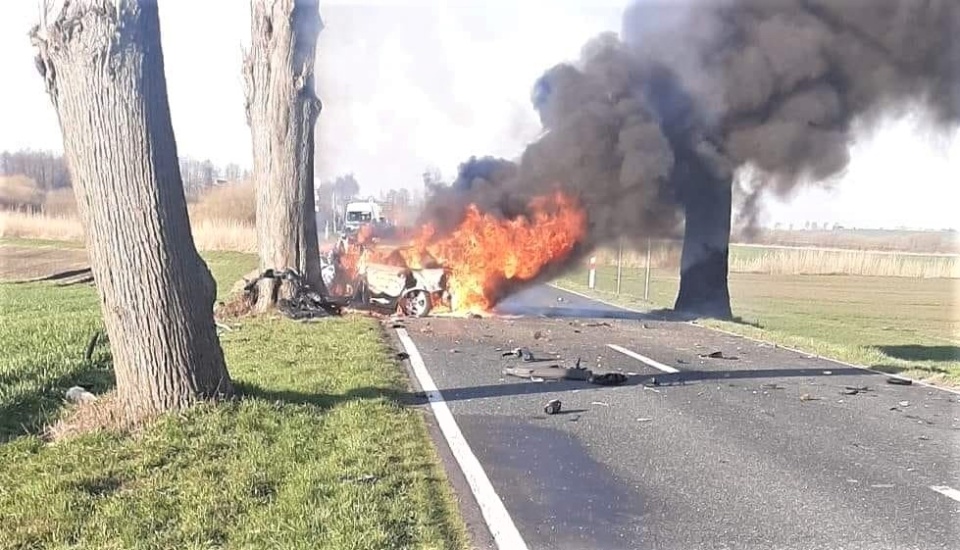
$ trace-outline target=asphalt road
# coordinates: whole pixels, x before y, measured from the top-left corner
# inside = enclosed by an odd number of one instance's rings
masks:
[[[960,487],[960,395],[919,385],[888,385],[886,376],[680,322],[655,320],[548,287],[537,287],[502,303],[498,317],[486,319],[428,318],[403,323],[464,436],[529,549],[905,549],[960,549],[960,493],[950,493]],[[501,357],[501,350],[527,346],[539,358],[571,367],[578,357],[592,370],[634,373],[626,385],[608,388],[573,382],[533,382],[501,375],[504,366],[525,366],[519,359]],[[542,408],[549,399],[561,399],[564,414],[547,416]],[[703,358],[699,355],[716,351],[734,359]],[[843,394],[847,387],[869,388],[854,395]],[[636,354],[655,360],[659,369],[642,362]]]

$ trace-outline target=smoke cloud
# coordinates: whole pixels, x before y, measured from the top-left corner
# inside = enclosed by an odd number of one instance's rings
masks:
[[[730,185],[738,171],[751,173],[751,195],[742,200],[747,226],[756,214],[761,192],[788,193],[799,184],[824,181],[844,171],[854,127],[868,130],[882,116],[922,108],[941,130],[957,126],[960,116],[960,1],[944,0],[704,0],[679,3],[651,0],[637,2],[625,10],[621,35],[603,34],[584,45],[579,62],[553,66],[535,84],[532,95],[544,132],[518,159],[473,158],[462,165],[456,183],[435,193],[422,218],[443,230],[456,225],[467,202],[508,218],[523,213],[526,199],[558,187],[579,197],[589,213],[590,233],[586,248],[620,237],[676,236],[682,224],[682,204],[715,195],[703,186]]]

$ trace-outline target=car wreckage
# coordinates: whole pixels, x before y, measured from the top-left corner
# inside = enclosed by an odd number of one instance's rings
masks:
[[[426,316],[437,307],[450,305],[452,297],[448,289],[449,271],[442,267],[417,269],[377,262],[360,262],[355,271],[345,268],[341,260],[349,243],[343,238],[334,248],[321,256],[321,272],[324,284],[331,294],[340,294],[349,301],[350,307],[395,312],[414,317]]]

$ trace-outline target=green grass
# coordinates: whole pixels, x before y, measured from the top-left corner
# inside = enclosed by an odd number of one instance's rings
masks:
[[[706,325],[800,349],[840,360],[954,385],[960,384],[960,312],[957,307],[958,281],[949,279],[909,279],[897,277],[782,275],[730,273],[730,291],[734,314],[742,319],[741,323],[705,321]],[[561,286],[639,308],[672,307],[679,281],[674,273],[655,270],[651,275],[650,300],[643,302],[643,270],[624,269],[620,295],[616,296],[616,268],[598,268],[596,291],[586,289],[586,271],[579,271],[557,282]]]
[[[32,239],[17,237],[0,237],[0,245],[19,246],[25,247],[46,248],[79,249],[84,249],[84,243],[79,241],[67,241],[43,239]]]
[[[96,393],[110,389],[114,382],[108,353],[102,347],[88,365],[82,360],[86,341],[101,322],[94,289],[35,284],[0,287],[4,298],[0,310],[0,452],[0,548],[319,548],[342,549],[397,548],[463,548],[466,535],[419,410],[402,405],[399,399],[406,391],[406,379],[375,322],[356,317],[305,324],[284,320],[251,320],[221,337],[230,371],[244,397],[239,402],[200,406],[182,414],[166,416],[134,436],[103,432],[49,444],[36,435],[43,425],[63,414],[61,395],[72,384],[90,385]],[[222,293],[253,266],[252,258],[238,254],[206,255]]]

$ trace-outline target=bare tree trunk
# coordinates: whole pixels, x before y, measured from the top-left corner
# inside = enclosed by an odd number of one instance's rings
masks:
[[[314,64],[318,36],[323,27],[317,0],[251,0],[251,45],[244,64],[247,120],[252,132],[258,245],[261,270],[296,269],[311,286],[325,293],[320,273],[319,247],[314,204],[314,128],[322,106],[314,91]],[[278,280],[268,279],[261,282],[256,310],[264,311],[275,305],[278,298],[284,298],[290,291]]]
[[[680,173],[677,177],[680,201],[684,208],[685,216],[685,227],[681,261],[680,286],[674,309],[678,311],[704,317],[727,319],[732,317],[728,284],[728,262],[732,207],[732,179],[715,175],[704,165],[704,161],[696,155],[677,156]]]
[[[213,321],[215,282],[195,248],[189,222],[168,103],[156,0],[78,0],[48,3],[30,37],[38,50],[37,64],[59,118],[65,150],[113,356],[119,399],[127,419],[134,420],[190,405],[197,400],[229,395],[233,390]]]

